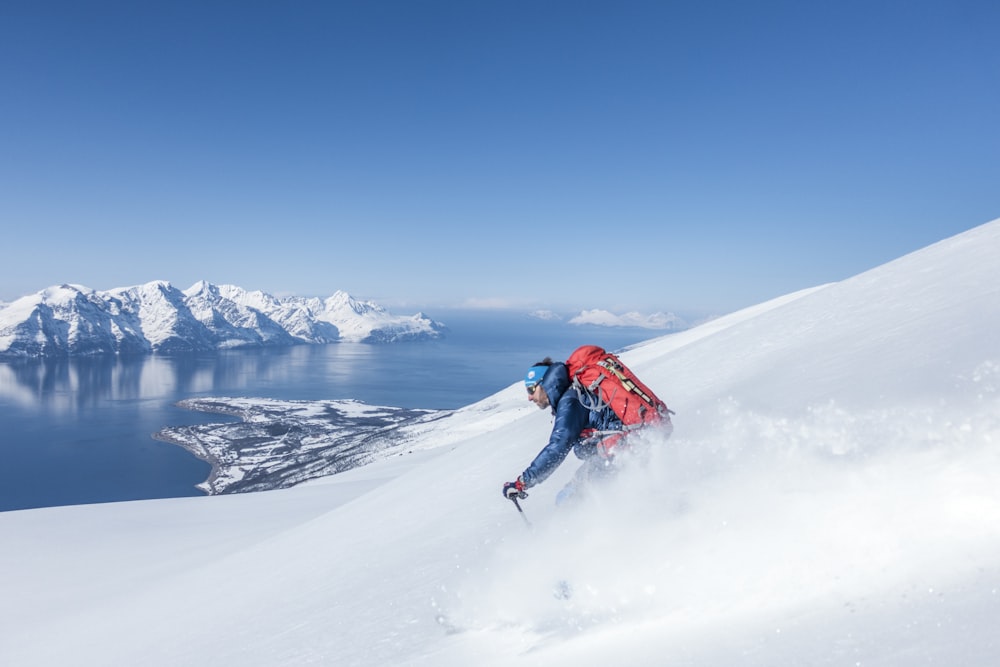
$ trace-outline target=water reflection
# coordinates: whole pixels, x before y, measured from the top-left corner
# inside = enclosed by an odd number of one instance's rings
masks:
[[[0,362],[0,402],[28,411],[41,410],[58,413],[75,413],[115,401],[166,400],[209,394],[247,395],[306,400],[349,398],[398,407],[448,409],[471,403],[515,381],[526,361],[550,354],[568,353],[577,341],[569,342],[549,336],[539,336],[538,325],[502,329],[503,335],[480,323],[475,338],[426,342],[383,345],[344,343],[173,355],[70,357]],[[637,334],[619,334],[620,342],[603,330],[600,337],[587,335],[587,340],[614,349],[621,343],[639,340]]]
[[[25,408],[43,408],[59,412],[85,409],[107,401],[155,399],[210,392],[217,387],[236,389],[248,386],[276,373],[286,375],[285,367],[289,357],[302,357],[306,349],[294,348],[279,352],[271,351],[267,354],[226,353],[207,356],[79,357],[0,363],[0,397]]]
[[[218,353],[169,356],[116,357],[112,356],[53,358],[0,363],[0,398],[21,408],[59,412],[75,412],[113,401],[161,399],[206,394],[221,391],[236,393],[251,390],[259,393],[263,386],[283,387],[283,393],[306,377],[321,378],[327,390],[332,386],[357,387],[365,375],[376,370],[387,371],[394,355],[384,347],[361,344],[338,344],[327,346],[301,346],[264,350],[227,351]],[[307,383],[301,387],[304,394],[314,394],[316,399],[329,397],[328,391],[309,391],[315,384]],[[406,347],[411,355],[413,347]]]

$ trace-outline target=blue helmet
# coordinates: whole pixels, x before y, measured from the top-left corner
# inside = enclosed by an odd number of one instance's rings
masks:
[[[550,366],[546,365],[538,365],[530,368],[525,377],[525,386],[530,389],[532,387],[540,383]]]

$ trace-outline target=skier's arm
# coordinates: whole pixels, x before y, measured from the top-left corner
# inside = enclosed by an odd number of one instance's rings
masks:
[[[557,406],[555,420],[548,444],[542,449],[525,471],[521,474],[520,478],[526,488],[534,486],[545,480],[566,458],[582,430],[586,426],[589,412],[570,391],[563,395]]]

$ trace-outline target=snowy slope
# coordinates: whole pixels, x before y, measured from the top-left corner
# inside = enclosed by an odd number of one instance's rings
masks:
[[[293,489],[258,494],[44,509],[0,514],[0,591],[0,665],[546,665],[664,665],[800,667],[804,665],[995,665],[1000,643],[1000,341],[1000,221],[995,221],[848,280],[795,294],[631,349],[622,356],[676,411],[674,438],[652,443],[649,460],[577,507],[555,510],[552,498],[574,467],[570,461],[523,503],[530,529],[500,495],[500,485],[524,468],[548,436],[551,417],[530,407],[517,384],[430,427],[411,453]],[[550,594],[560,580],[572,587],[569,601]]]

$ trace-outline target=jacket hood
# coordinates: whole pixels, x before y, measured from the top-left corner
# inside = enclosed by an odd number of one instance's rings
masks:
[[[568,369],[564,363],[557,362],[552,364],[546,372],[540,384],[545,391],[553,411],[564,393],[571,385],[568,374]]]

